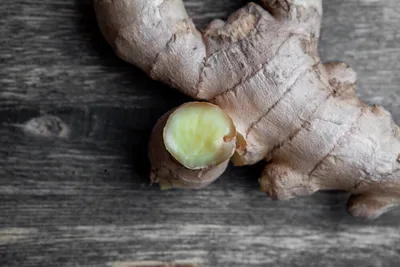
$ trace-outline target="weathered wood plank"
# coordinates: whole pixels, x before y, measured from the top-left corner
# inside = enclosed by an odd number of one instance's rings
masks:
[[[345,211],[346,193],[319,193],[314,196],[283,202],[271,201],[258,191],[257,178],[264,164],[250,167],[230,169],[221,179],[205,190],[160,192],[155,186],[149,186],[146,151],[148,135],[157,118],[165,111],[187,100],[169,88],[151,80],[140,71],[116,58],[99,33],[90,1],[3,0],[0,18],[0,266],[110,266],[114,263],[147,260],[172,262],[184,260],[203,266],[396,266],[400,260],[399,222],[400,210],[396,209],[374,222],[363,222],[352,219]],[[400,29],[400,3],[395,0],[374,1],[366,0],[324,0],[325,15],[320,50],[324,60],[341,60],[349,62],[359,73],[358,92],[365,101],[386,106],[395,116],[395,121],[400,122]],[[186,0],[185,4],[198,25],[203,26],[215,17],[224,18],[247,1]],[[65,124],[69,134],[61,138],[36,138],[27,127],[33,118],[47,118],[48,114],[56,116]],[[57,124],[49,128],[50,133],[58,135]]]

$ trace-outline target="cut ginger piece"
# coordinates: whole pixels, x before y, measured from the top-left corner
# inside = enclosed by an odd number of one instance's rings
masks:
[[[153,129],[149,144],[149,158],[152,166],[150,176],[152,181],[159,184],[162,189],[180,188],[197,189],[203,188],[215,181],[226,169],[230,160],[236,149],[236,128],[231,119],[221,108],[213,104],[205,102],[189,102],[163,115],[158,121]]]
[[[235,139],[236,131],[232,121],[228,115],[221,109],[217,106],[209,103],[197,102],[192,102],[181,107],[171,114],[163,131],[163,137],[166,149],[175,159],[188,169],[196,170],[218,165],[231,157],[235,148]]]

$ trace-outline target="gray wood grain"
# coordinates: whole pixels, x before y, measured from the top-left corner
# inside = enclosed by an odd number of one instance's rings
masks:
[[[206,266],[398,266],[400,259],[400,209],[394,210],[373,222],[357,221],[346,214],[345,207],[348,195],[341,192],[321,192],[313,196],[284,202],[271,201],[258,191],[257,179],[264,164],[249,167],[230,169],[221,179],[205,190],[160,192],[157,187],[149,185],[146,151],[148,135],[157,118],[167,110],[188,100],[171,89],[151,80],[140,71],[116,58],[99,33],[90,0],[2,0],[0,12],[0,266],[111,266],[118,262],[152,260],[172,262],[183,261]],[[358,92],[365,101],[382,105],[393,113],[396,121],[400,123],[400,2],[396,0],[324,0],[325,13],[320,50],[324,60],[346,60],[359,74]],[[186,0],[185,4],[199,26],[203,26],[215,17],[224,18],[247,1]]]

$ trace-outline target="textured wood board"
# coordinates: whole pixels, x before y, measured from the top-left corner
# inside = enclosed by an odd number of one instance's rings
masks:
[[[397,266],[400,261],[400,209],[395,210],[373,222],[363,222],[352,219],[344,210],[348,194],[328,192],[286,202],[273,202],[258,191],[257,179],[263,165],[231,169],[211,187],[200,191],[176,191],[162,192],[148,184],[147,139],[152,126],[161,114],[188,99],[148,78],[140,71],[116,58],[99,33],[90,1],[80,0],[3,0],[0,11],[0,266],[111,266],[115,263],[146,260],[191,262],[204,266]],[[393,0],[324,0],[325,13],[320,51],[324,60],[345,60],[359,73],[358,93],[366,102],[383,105],[393,113],[396,121],[400,123],[400,2]],[[198,25],[204,26],[214,17],[224,18],[247,1],[186,0],[186,4]],[[60,118],[69,132],[66,138],[41,138],[33,136],[29,130],[33,119],[51,114]]]

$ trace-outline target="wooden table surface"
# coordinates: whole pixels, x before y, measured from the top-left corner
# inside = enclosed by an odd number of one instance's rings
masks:
[[[194,263],[200,266],[382,266],[400,266],[400,207],[373,222],[356,221],[346,213],[345,206],[348,194],[339,192],[322,192],[309,197],[283,202],[272,201],[259,191],[257,180],[263,165],[231,169],[214,184],[202,191],[172,191],[160,192],[157,186],[150,186],[148,176],[149,169],[146,149],[149,133],[157,118],[166,111],[188,100],[171,89],[149,79],[144,73],[118,59],[104,40],[97,27],[91,2],[86,0],[2,0],[0,6],[0,267],[29,266],[130,266],[120,263],[147,260]],[[325,13],[320,51],[324,60],[345,60],[359,73],[358,93],[366,102],[383,105],[393,113],[396,121],[400,121],[400,2],[396,0],[324,0]],[[226,0],[187,0],[185,4],[199,26],[203,26],[213,18],[223,18],[246,2]]]

